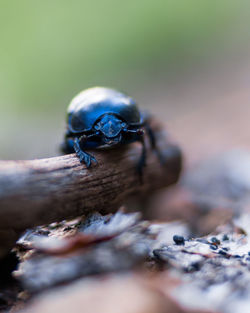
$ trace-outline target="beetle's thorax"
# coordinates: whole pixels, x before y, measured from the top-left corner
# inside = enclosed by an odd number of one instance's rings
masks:
[[[102,116],[96,123],[94,127],[96,130],[100,131],[104,138],[103,138],[106,143],[119,142],[120,140],[121,135],[121,131],[128,125],[126,123],[122,121],[119,117],[113,114],[107,113]]]

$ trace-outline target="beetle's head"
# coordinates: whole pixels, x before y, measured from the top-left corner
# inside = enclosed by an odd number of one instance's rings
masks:
[[[104,143],[109,145],[113,145],[118,143],[120,142],[122,138],[122,134],[121,133],[123,129],[127,127],[127,123],[123,121],[117,116],[113,114],[109,113],[104,115],[99,119],[98,120],[94,126],[95,130],[99,131],[101,134],[103,138]]]

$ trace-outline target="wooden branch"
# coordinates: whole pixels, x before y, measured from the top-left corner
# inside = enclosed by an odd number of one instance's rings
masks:
[[[166,161],[165,165],[161,165],[156,155],[150,148],[147,141],[147,150],[148,154],[147,165],[144,170],[143,184],[141,184],[135,168],[141,153],[141,145],[136,143],[116,149],[101,151],[91,151],[98,161],[98,165],[87,169],[74,154],[44,159],[20,161],[0,161],[0,246],[5,250],[3,244],[9,247],[21,232],[28,228],[86,214],[96,210],[100,212],[112,212],[118,209],[124,202],[129,195],[136,194],[142,195],[150,193],[157,189],[171,185],[177,181],[181,170],[181,153],[179,148],[174,144],[169,143],[164,130],[155,120],[153,127],[158,139],[157,144]]]

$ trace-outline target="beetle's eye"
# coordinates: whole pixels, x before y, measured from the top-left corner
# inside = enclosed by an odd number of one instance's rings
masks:
[[[121,124],[121,125],[123,128],[127,126],[128,125],[124,122],[122,123]]]

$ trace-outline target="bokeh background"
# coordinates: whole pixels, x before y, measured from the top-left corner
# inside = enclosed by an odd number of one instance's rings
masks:
[[[238,0],[203,1],[183,0],[129,0],[125,1],[105,0],[100,1],[86,0],[67,1],[63,0],[24,0],[20,1],[0,0],[0,136],[0,159],[36,158],[56,155],[64,132],[66,108],[73,96],[83,89],[97,85],[110,86],[126,92],[135,98],[141,107],[149,109],[160,117],[166,124],[172,135],[182,146],[190,160],[202,155],[237,145],[247,146],[250,141],[250,71],[249,52],[250,2]]]

